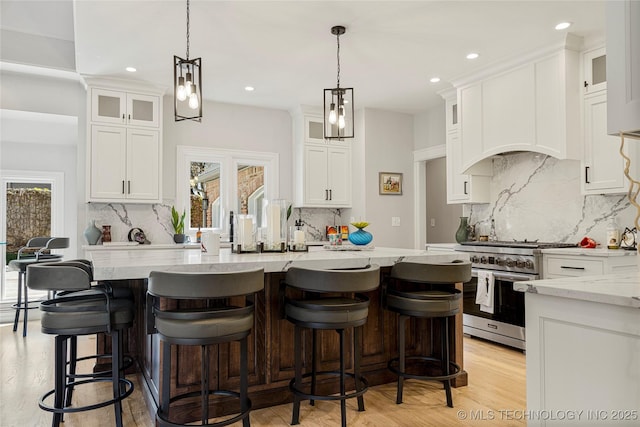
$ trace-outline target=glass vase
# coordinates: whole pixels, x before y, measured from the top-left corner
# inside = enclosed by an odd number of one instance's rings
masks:
[[[458,228],[455,234],[455,238],[457,243],[461,243],[467,241],[468,237],[469,228],[468,227],[468,217],[460,217],[460,223]]]
[[[102,233],[100,229],[95,226],[95,220],[91,220],[86,228],[83,233],[86,240],[89,245],[96,245],[100,239]]]
[[[373,238],[372,234],[364,230],[364,228],[358,228],[356,232],[350,233],[348,238],[351,243],[355,245],[366,245],[371,242]]]

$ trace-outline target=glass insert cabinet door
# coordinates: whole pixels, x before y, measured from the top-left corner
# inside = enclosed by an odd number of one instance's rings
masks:
[[[92,121],[106,123],[150,127],[158,127],[159,123],[159,97],[150,95],[123,92],[119,91],[93,88],[92,91]]]

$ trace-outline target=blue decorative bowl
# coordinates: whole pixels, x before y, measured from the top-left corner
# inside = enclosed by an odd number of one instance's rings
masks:
[[[372,234],[368,232],[363,229],[359,228],[356,232],[350,233],[348,238],[351,243],[355,245],[366,245],[370,243],[373,239]]]

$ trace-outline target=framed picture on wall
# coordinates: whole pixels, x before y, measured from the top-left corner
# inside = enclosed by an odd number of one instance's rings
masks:
[[[379,172],[379,194],[384,195],[402,195],[402,180],[403,176],[402,173],[386,172]]]

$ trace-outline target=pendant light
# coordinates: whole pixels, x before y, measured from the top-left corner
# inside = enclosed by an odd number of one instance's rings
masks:
[[[202,114],[202,91],[201,68],[201,58],[189,60],[190,36],[190,1],[187,2],[186,60],[174,55],[174,111],[175,121],[192,120],[201,122]]]
[[[324,89],[324,138],[341,140],[354,137],[354,113],[353,88],[340,88],[340,36],[346,32],[345,26],[335,26],[331,28],[331,34],[335,35],[337,40],[337,83],[335,88],[329,89]]]

